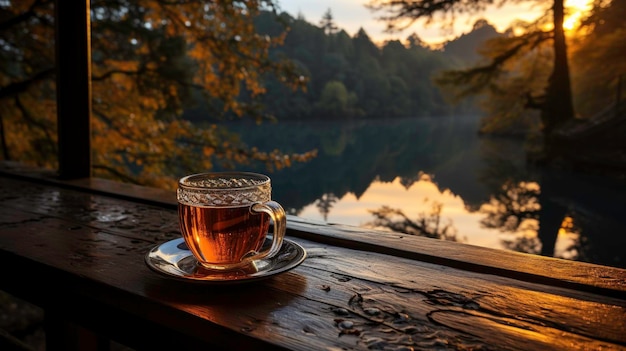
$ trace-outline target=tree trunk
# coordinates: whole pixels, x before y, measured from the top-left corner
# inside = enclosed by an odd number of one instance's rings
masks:
[[[10,160],[10,157],[7,144],[6,141],[4,125],[4,121],[2,116],[0,116],[0,144],[2,148],[2,153],[4,161],[5,160]]]
[[[567,49],[563,27],[564,15],[564,0],[554,0],[553,8],[554,24],[554,38],[553,42],[554,52],[554,64],[553,71],[550,77],[546,91],[546,99],[541,112],[542,121],[544,125],[544,135],[546,143],[549,145],[551,141],[551,135],[555,128],[567,121],[573,119],[574,115],[569,70],[568,66]]]

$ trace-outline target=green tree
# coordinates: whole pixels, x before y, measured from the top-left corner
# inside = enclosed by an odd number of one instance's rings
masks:
[[[253,21],[263,10],[274,11],[274,2],[225,1],[201,2],[191,0],[173,1],[159,0],[93,0],[91,4],[92,83],[93,91],[92,141],[94,175],[103,177],[168,188],[175,186],[175,178],[185,173],[213,168],[216,163],[228,167],[238,163],[263,162],[270,168],[288,167],[292,162],[309,160],[315,153],[285,154],[277,150],[263,152],[247,145],[237,136],[215,123],[221,118],[253,117],[259,122],[272,117],[265,114],[259,99],[266,93],[263,77],[272,76],[295,90],[307,83],[293,62],[272,60],[269,56],[270,49],[283,43],[286,31],[274,36],[258,34]],[[4,158],[56,168],[56,123],[54,69],[54,43],[53,2],[49,0],[25,1],[7,1],[0,3],[0,29],[2,40],[0,47],[0,110]],[[206,102],[202,127],[182,118],[183,112],[198,100]]]
[[[574,118],[567,47],[563,25],[564,14],[564,0],[552,0],[550,7],[546,9],[546,15],[535,24],[525,26],[525,32],[517,36],[512,35],[505,41],[500,41],[490,48],[489,62],[469,69],[448,72],[438,81],[443,84],[463,87],[457,93],[458,98],[487,91],[496,94],[506,88],[520,89],[519,85],[508,86],[502,83],[506,73],[507,66],[512,60],[521,58],[530,51],[540,48],[544,42],[551,42],[552,54],[551,71],[547,77],[541,75],[543,89],[539,92],[526,90],[523,94],[517,94],[521,105],[527,108],[536,108],[540,110],[544,140],[550,144],[555,128]],[[448,16],[449,21],[453,21],[456,13],[478,14],[494,2],[490,0],[465,1],[461,0],[402,0],[398,1],[380,0],[370,0],[369,7],[376,11],[386,11],[380,18],[387,22],[390,31],[408,27],[418,19],[432,20],[437,15]],[[547,31],[542,29],[545,21],[552,23],[552,29]],[[544,1],[532,0],[522,0],[526,2],[535,2],[539,6]]]
[[[340,116],[333,113],[333,118],[352,117],[379,118],[446,115],[452,113],[457,109],[465,111],[467,103],[454,107],[448,105],[432,80],[433,73],[445,68],[450,68],[453,61],[444,52],[431,50],[416,36],[408,37],[406,46],[399,40],[385,42],[380,47],[374,44],[362,28],[352,39],[343,29],[331,35],[325,34],[322,28],[308,23],[301,18],[294,18],[283,12],[280,20],[290,26],[283,45],[274,47],[270,52],[270,57],[287,57],[293,61],[308,78],[305,92],[299,90],[294,92],[289,90],[273,78],[266,81],[267,92],[262,99],[267,110],[280,119],[301,120],[309,120],[329,117],[329,109],[321,113],[320,104],[322,94],[329,82],[341,82],[347,91],[354,93],[356,105],[352,106],[348,115]],[[276,26],[271,13],[263,13],[257,22],[262,33],[277,33]]]
[[[329,81],[325,86],[321,94],[320,99],[316,107],[317,113],[320,117],[325,119],[342,118],[350,117],[356,114],[353,106],[356,104],[356,96],[352,93],[348,92],[344,84],[338,81]]]
[[[331,9],[329,7],[327,10],[320,21],[320,25],[322,29],[323,29],[325,34],[330,35],[334,34],[337,32],[338,28],[334,21],[334,20]]]

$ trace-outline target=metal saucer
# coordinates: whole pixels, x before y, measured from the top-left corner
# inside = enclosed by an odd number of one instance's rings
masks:
[[[306,251],[302,246],[288,239],[284,239],[279,253],[273,257],[256,261],[245,267],[238,269],[226,271],[210,270],[200,266],[181,237],[158,245],[151,249],[145,256],[145,261],[150,269],[165,276],[179,280],[190,282],[223,284],[249,282],[267,278],[291,270],[303,262],[306,257]]]

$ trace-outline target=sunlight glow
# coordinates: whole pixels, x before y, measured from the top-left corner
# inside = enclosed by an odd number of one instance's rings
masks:
[[[506,205],[492,198],[490,202],[484,203],[478,211],[469,211],[462,198],[448,189],[443,189],[438,186],[434,179],[426,174],[421,174],[419,180],[406,187],[399,176],[390,182],[374,181],[359,198],[352,193],[347,193],[333,203],[329,212],[322,213],[315,202],[305,206],[298,215],[309,220],[375,228],[370,223],[374,218],[370,211],[386,206],[401,210],[412,220],[431,213],[434,205],[440,205],[440,219],[442,225],[450,225],[458,241],[473,245],[539,254],[542,246],[539,230],[540,226],[538,218],[517,218],[509,216],[511,230],[484,226],[481,223],[487,213],[506,211]],[[572,216],[564,216],[554,246],[554,257],[577,260],[579,256],[581,235]],[[540,194],[541,186],[536,182],[520,182],[511,187],[504,188],[514,201],[520,194]],[[518,211],[538,214],[541,207],[536,199],[525,201],[515,201],[510,204]],[[386,227],[375,227],[380,230],[391,230]],[[522,192],[518,194],[514,190],[516,189]],[[522,220],[518,225],[515,220]]]
[[[554,257],[564,258],[566,259],[577,260],[579,255],[577,245],[580,239],[580,233],[575,231],[574,220],[571,216],[566,216],[563,220],[561,227],[558,232],[557,241],[556,239]]]
[[[581,19],[592,7],[592,0],[568,0],[565,4],[567,10],[567,14],[563,24],[563,28],[568,31],[575,29],[579,23]]]
[[[325,11],[331,9],[334,18],[338,26],[347,31],[350,36],[355,35],[358,30],[363,28],[374,42],[381,43],[387,40],[402,40],[412,33],[418,34],[422,40],[431,45],[436,45],[455,38],[461,34],[470,32],[475,21],[475,16],[458,15],[453,28],[444,31],[437,25],[425,25],[425,20],[419,20],[410,28],[399,33],[384,33],[385,23],[376,19],[377,15],[366,8],[361,0],[281,0],[281,10],[289,12],[294,17],[301,16],[306,20],[314,24],[318,23]],[[484,17],[501,32],[507,30],[513,21],[519,20],[528,22],[532,22],[544,13],[544,6],[531,7],[513,2],[503,6],[498,6],[494,4],[486,9]],[[569,31],[576,27],[584,14],[591,9],[593,0],[565,0],[564,5],[568,11],[563,27]]]
[[[401,184],[400,177],[391,182],[374,181],[360,198],[351,193],[346,194],[334,204],[326,220],[314,203],[304,207],[299,216],[307,219],[360,226],[373,219],[373,216],[364,216],[368,211],[377,209],[385,205],[395,208],[402,208],[409,217],[414,218],[421,213],[429,213],[434,203],[442,204],[441,220],[443,224],[451,224],[457,229],[463,229],[458,234],[458,239],[463,242],[475,245],[497,248],[502,248],[501,239],[498,235],[499,231],[495,229],[486,229],[481,227],[480,220],[484,215],[477,213],[471,213],[466,209],[462,198],[446,189],[441,189],[426,175],[422,175],[419,181],[415,182],[408,188]]]

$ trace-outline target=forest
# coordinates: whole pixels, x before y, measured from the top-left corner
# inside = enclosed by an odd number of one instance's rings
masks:
[[[414,33],[404,41],[388,41],[378,45],[371,40],[366,31],[362,29],[352,37],[333,22],[331,8],[317,25],[301,18],[295,18],[285,12],[277,16],[270,12],[262,12],[255,22],[257,30],[262,34],[277,36],[284,30],[282,24],[286,24],[289,28],[283,44],[270,50],[272,58],[286,58],[294,62],[308,81],[304,90],[292,91],[270,76],[265,82],[267,92],[261,100],[267,112],[279,120],[314,120],[383,119],[392,118],[449,116],[454,114],[478,112],[477,108],[469,101],[456,105],[450,104],[433,79],[439,72],[456,68],[466,67],[480,59],[477,49],[489,39],[501,36],[491,24],[481,19],[476,22],[472,31],[444,44],[438,50],[429,47]],[[187,111],[185,117],[198,121],[205,120],[210,114],[199,100],[199,107]]]
[[[262,123],[283,120],[384,119],[402,117],[438,117],[473,111],[484,116],[478,132],[525,136],[543,135],[543,140],[552,141],[560,125],[587,120],[604,110],[623,105],[620,97],[625,69],[626,4],[622,1],[597,0],[578,27],[564,34],[561,24],[564,16],[563,0],[554,0],[546,9],[546,16],[533,23],[512,23],[510,30],[500,34],[487,22],[478,17],[472,31],[436,48],[426,46],[415,33],[404,40],[374,44],[363,29],[351,37],[333,22],[331,8],[317,25],[281,12],[273,1],[260,2],[131,1],[91,0],[92,122],[93,175],[121,181],[172,189],[178,176],[196,170],[262,161],[269,169],[279,169],[315,158],[316,149],[295,154],[278,150],[260,150],[230,131],[221,121],[247,119]],[[53,169],[57,167],[57,140],[55,99],[54,0],[0,2],[0,63],[0,144],[2,158]],[[589,148],[592,142],[575,140],[569,144]],[[414,13],[414,17],[433,15],[429,13]]]

